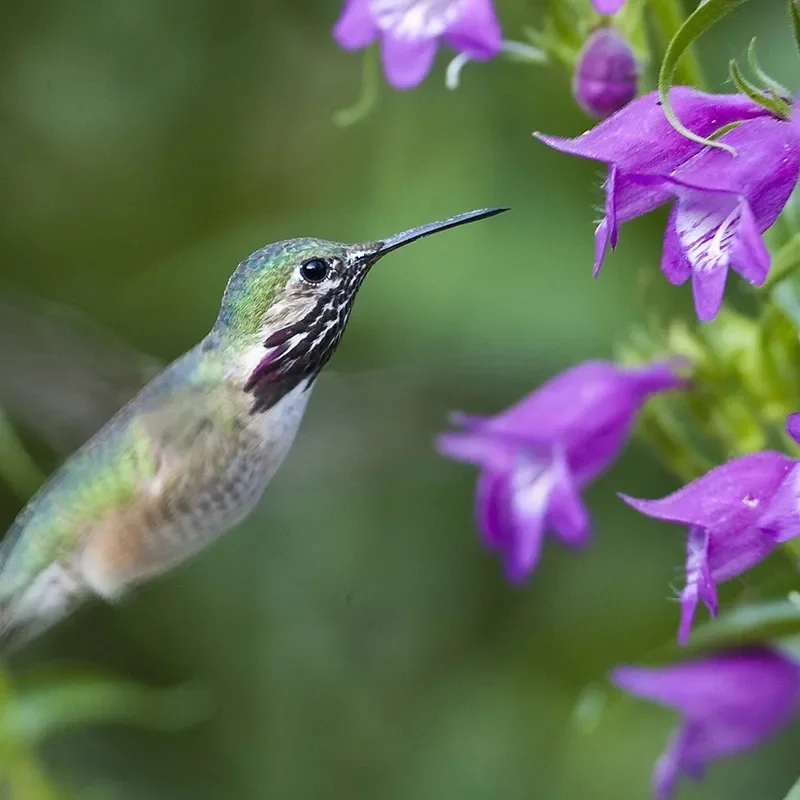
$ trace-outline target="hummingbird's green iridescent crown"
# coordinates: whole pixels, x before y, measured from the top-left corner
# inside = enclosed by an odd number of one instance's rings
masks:
[[[477,210],[411,229],[381,240],[351,245],[310,238],[292,239],[269,245],[255,252],[239,265],[228,283],[215,329],[245,340],[257,339],[263,344],[264,354],[245,384],[245,390],[253,395],[253,412],[266,411],[298,385],[312,381],[331,357],[343,334],[357,291],[370,268],[386,254],[427,235],[498,214],[508,209],[496,208]]]

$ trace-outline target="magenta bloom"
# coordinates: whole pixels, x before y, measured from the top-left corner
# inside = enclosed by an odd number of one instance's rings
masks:
[[[593,6],[598,13],[605,15],[612,15],[621,9],[625,2],[625,0],[593,0]]]
[[[584,43],[578,57],[572,84],[574,97],[588,114],[598,118],[604,118],[619,110],[633,100],[636,95],[638,83],[638,64],[630,46],[617,31],[609,27],[600,27],[593,31]]]
[[[718,611],[717,584],[741,574],[765,558],[779,544],[800,534],[800,462],[779,452],[766,451],[743,456],[721,465],[672,494],[659,500],[644,500],[621,495],[628,504],[649,517],[689,525],[687,549],[686,584],[681,594],[681,620],[678,637],[681,644],[687,642],[698,601],[702,600],[713,617]],[[793,423],[797,415],[792,415],[787,426],[792,435],[796,434]]]
[[[681,284],[691,277],[697,315],[702,320],[712,320],[721,305],[728,269],[733,269],[756,286],[762,284],[768,272],[771,258],[760,236],[775,222],[800,176],[800,121],[795,111],[789,120],[774,117],[743,95],[707,95],[683,86],[670,90],[674,108],[685,126],[704,137],[729,123],[742,122],[719,139],[734,148],[737,156],[717,148],[706,148],[682,136],[667,122],[655,92],[639,98],[591,130],[572,140],[535,134],[548,145],[567,153],[606,162],[610,167],[606,183],[605,215],[596,231],[595,275],[599,271],[608,246],[616,246],[619,225],[674,199],[674,205],[666,229],[661,267],[670,283]]]
[[[589,518],[580,496],[580,489],[607,468],[618,456],[627,438],[637,412],[650,395],[677,387],[683,382],[669,364],[654,364],[638,368],[622,368],[601,360],[580,364],[555,377],[508,410],[494,417],[486,418],[458,414],[452,419],[465,430],[441,434],[436,443],[441,454],[477,465],[482,469],[477,488],[477,519],[487,546],[501,554],[509,580],[517,582],[526,578],[536,566],[545,530],[552,530],[569,545],[583,545],[589,534]]]
[[[348,0],[334,29],[334,37],[339,45],[346,49],[362,49],[380,37],[384,70],[389,83],[397,89],[409,89],[419,84],[431,69],[440,39],[455,50],[468,54],[472,59],[487,60],[496,55],[501,49],[501,31],[491,0]]]
[[[680,711],[682,720],[667,749],[657,761],[653,777],[653,793],[656,800],[665,800],[672,796],[680,772],[700,780],[708,762],[753,748],[785,725],[800,708],[800,665],[774,650],[762,647],[754,647],[745,650],[725,652],[699,660],[688,661],[661,668],[618,667],[612,674],[612,681],[623,690]]]

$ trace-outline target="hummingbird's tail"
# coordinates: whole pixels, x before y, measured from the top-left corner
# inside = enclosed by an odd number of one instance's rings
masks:
[[[88,596],[87,587],[56,562],[47,568],[34,578],[27,587],[11,595],[0,598],[0,651],[5,653],[16,649],[44,632],[70,613]]]

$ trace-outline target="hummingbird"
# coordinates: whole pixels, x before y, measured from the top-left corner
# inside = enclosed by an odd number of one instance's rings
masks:
[[[363,244],[344,244],[313,238],[290,239],[262,247],[240,263],[227,283],[218,317],[207,336],[153,378],[92,437],[70,456],[24,507],[0,546],[0,640],[20,643],[46,630],[93,595],[113,603],[134,587],[177,566],[243,520],[254,509],[290,449],[317,378],[339,344],[358,291],[370,268],[388,253],[431,234],[496,215],[508,209],[490,208],[472,211]]]

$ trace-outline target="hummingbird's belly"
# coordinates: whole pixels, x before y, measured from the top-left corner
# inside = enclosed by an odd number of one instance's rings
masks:
[[[223,445],[208,446],[202,455],[195,445],[190,468],[180,463],[170,472],[169,458],[165,457],[165,476],[157,478],[149,495],[145,494],[136,503],[107,519],[90,537],[81,559],[81,571],[86,581],[96,593],[109,598],[119,595],[124,589],[177,565],[245,518],[259,502],[268,484],[288,453],[302,418],[309,392],[296,388],[267,412],[249,416],[233,437],[226,433]]]

